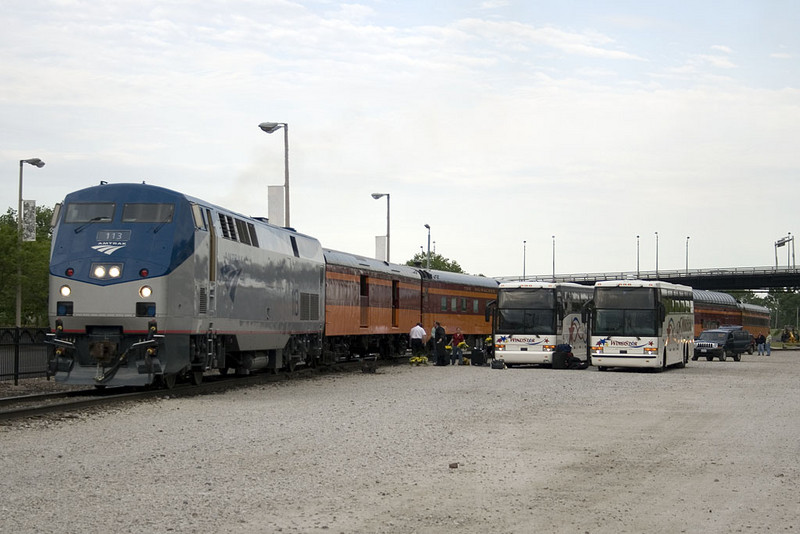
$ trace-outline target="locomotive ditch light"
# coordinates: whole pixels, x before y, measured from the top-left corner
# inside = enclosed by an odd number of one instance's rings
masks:
[[[118,278],[121,274],[121,268],[118,266],[114,265],[109,267],[108,274],[111,278]]]
[[[60,287],[59,292],[63,297],[67,297],[70,296],[71,292],[71,288],[67,285],[64,285]]]
[[[99,265],[94,268],[93,273],[95,278],[104,278],[106,275],[106,269],[103,265]]]
[[[139,293],[140,297],[145,298],[149,298],[152,294],[152,288],[149,286],[144,285],[146,286],[142,286],[139,290]]]

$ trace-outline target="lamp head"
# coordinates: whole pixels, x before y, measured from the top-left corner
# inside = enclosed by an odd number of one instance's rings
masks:
[[[387,194],[379,193],[372,193],[371,195],[373,199],[379,199],[386,195]]]
[[[429,230],[430,230],[430,228],[429,224],[424,224],[424,227]]]
[[[285,125],[283,123],[267,122],[263,122],[259,124],[259,128],[268,133],[272,133],[280,128]]]
[[[27,163],[31,165],[33,165],[39,168],[43,167],[45,164],[41,159],[37,158],[31,158],[29,159],[21,160],[22,162]]]

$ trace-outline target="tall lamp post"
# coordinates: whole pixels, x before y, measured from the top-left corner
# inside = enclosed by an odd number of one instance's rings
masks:
[[[424,224],[424,226],[428,231],[428,247],[427,254],[426,269],[430,270],[431,256],[431,244],[430,225],[428,224]]]
[[[285,208],[285,226],[290,228],[290,205],[289,182],[289,156],[288,133],[288,123],[263,122],[259,124],[259,128],[265,132],[270,134],[281,128],[284,130],[284,140],[285,156],[284,160],[285,172],[284,194]]]
[[[552,235],[552,277],[554,283],[555,281],[555,256],[556,252],[555,235]]]
[[[689,271],[688,265],[689,249],[689,242],[690,236],[686,236],[686,254],[685,269],[687,275]]]
[[[523,240],[523,276],[522,280],[524,281],[526,277],[526,240]]]
[[[640,235],[636,235],[636,265],[637,279],[641,278],[640,277]]]
[[[20,160],[19,183],[18,212],[18,261],[16,299],[16,327],[21,327],[22,293],[22,257],[23,229],[22,207],[23,207],[22,193],[23,187],[23,167],[25,163],[41,168],[46,164],[39,158],[31,158],[29,159]]]
[[[390,194],[386,193],[371,193],[372,198],[377,200],[385,196],[387,199],[387,219],[386,242],[386,261],[389,262],[390,260]]]
[[[658,258],[659,250],[658,237],[658,233],[656,230],[655,235],[656,252],[655,259],[655,266],[656,278],[657,280],[659,276],[658,273]]]

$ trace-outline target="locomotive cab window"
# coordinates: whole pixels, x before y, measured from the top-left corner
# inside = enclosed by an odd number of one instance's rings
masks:
[[[164,223],[172,222],[174,210],[174,204],[152,203],[126,203],[123,208],[122,222]]]
[[[65,223],[83,223],[90,222],[111,221],[114,215],[115,207],[115,203],[71,203],[66,206],[65,215]]]
[[[203,212],[203,208],[196,204],[192,204],[192,211],[195,227],[196,228],[202,230],[207,230],[207,227]]]

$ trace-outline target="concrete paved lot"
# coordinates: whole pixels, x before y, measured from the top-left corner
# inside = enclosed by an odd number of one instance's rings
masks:
[[[487,367],[384,367],[374,375],[357,373],[281,383],[194,399],[164,399],[66,418],[20,423],[0,428],[3,453],[0,463],[0,532],[309,532],[464,533],[557,532],[578,533],[705,532],[800,532],[800,352],[775,352],[770,358],[744,355],[743,362],[690,362],[689,367],[659,373],[625,370],[604,372],[519,368],[495,371]]]

